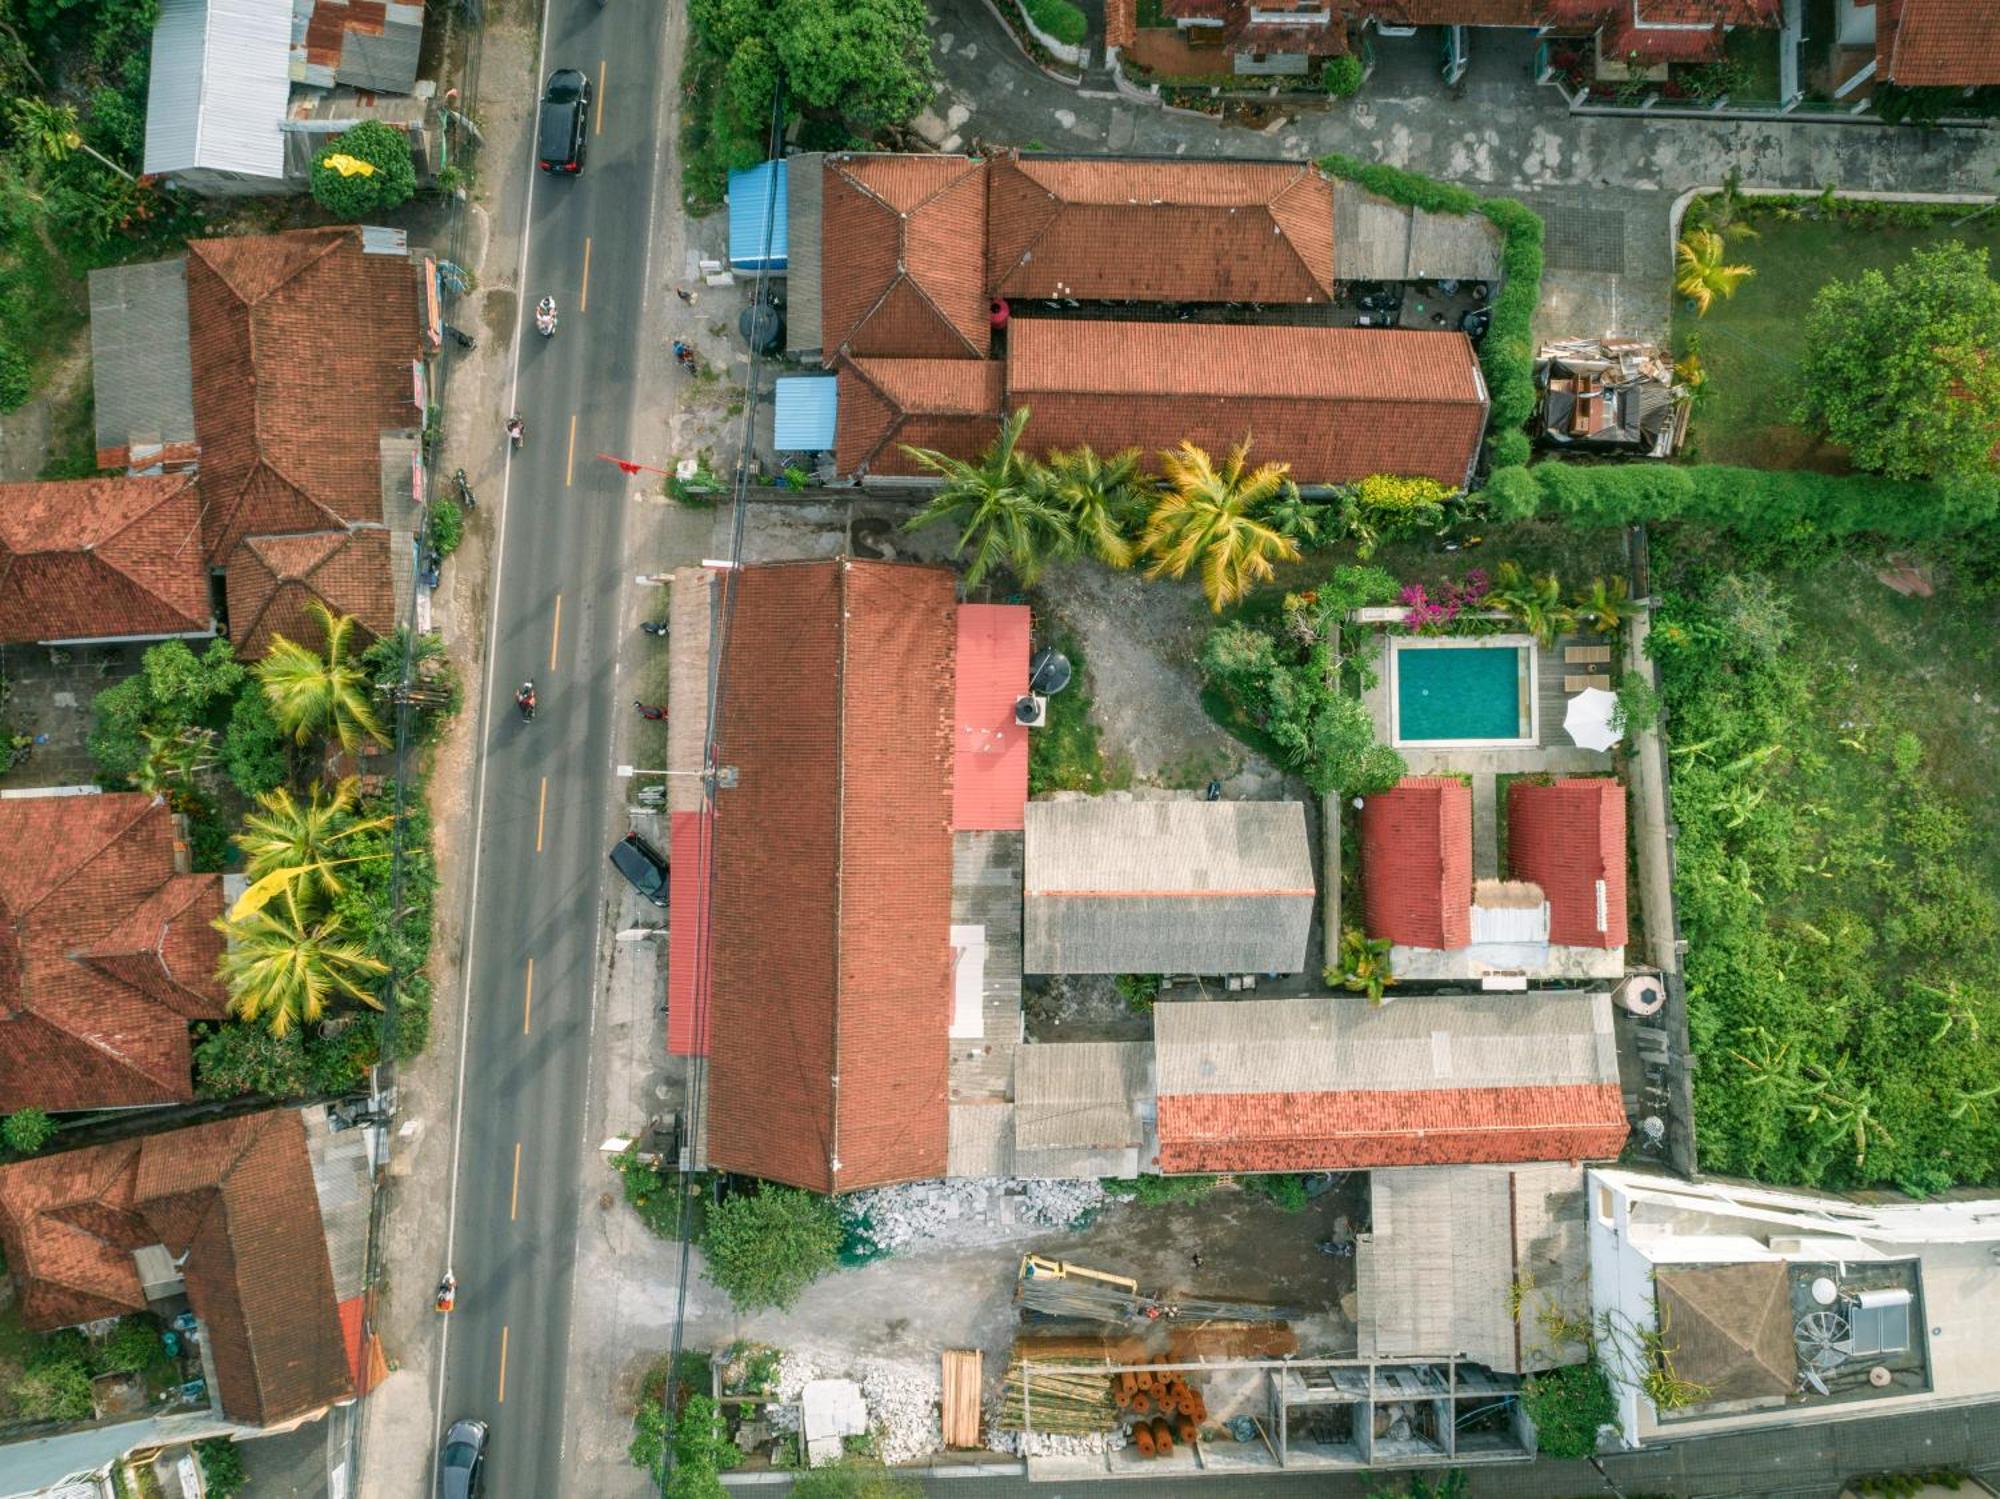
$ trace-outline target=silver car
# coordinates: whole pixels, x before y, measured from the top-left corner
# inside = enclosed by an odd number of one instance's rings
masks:
[[[439,1499],[478,1499],[483,1492],[484,1462],[489,1433],[487,1423],[472,1419],[462,1419],[452,1424],[445,1436],[439,1464]]]

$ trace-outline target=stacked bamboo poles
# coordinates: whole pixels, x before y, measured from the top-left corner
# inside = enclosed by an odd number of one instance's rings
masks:
[[[1005,1372],[997,1427],[1008,1430],[1024,1430],[1030,1425],[1039,1433],[1077,1435],[1116,1430],[1120,1422],[1120,1412],[1113,1396],[1113,1375],[1101,1367],[1084,1367],[1073,1362],[1055,1363],[1036,1358],[1031,1373],[1025,1366],[1018,1346]]]

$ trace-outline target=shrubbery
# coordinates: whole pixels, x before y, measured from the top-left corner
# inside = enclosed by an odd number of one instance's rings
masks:
[[[740,1464],[743,1454],[728,1437],[727,1427],[714,1399],[705,1393],[688,1395],[674,1414],[667,1412],[663,1377],[656,1392],[654,1380],[648,1380],[635,1416],[635,1435],[627,1452],[633,1464],[646,1470],[658,1485],[667,1485],[667,1456],[670,1445],[673,1456],[673,1482],[668,1490],[673,1499],[721,1499],[725,1492],[718,1475]]]
[[[358,123],[330,141],[315,154],[309,178],[313,198],[330,213],[352,222],[400,206],[415,194],[416,178],[408,134],[382,121],[369,120]]]
[[[21,1155],[31,1155],[39,1151],[58,1130],[54,1122],[42,1109],[30,1107],[18,1110],[0,1121],[0,1140],[4,1140],[7,1149]]]
[[[1358,91],[1363,81],[1364,68],[1359,58],[1351,54],[1344,54],[1328,61],[1322,69],[1321,84],[1326,94],[1337,99],[1351,97]]]
[[[11,412],[25,403],[32,391],[31,377],[27,361],[10,343],[0,342],[0,412]]]
[[[831,1198],[766,1182],[753,1191],[736,1193],[707,1209],[700,1243],[708,1278],[728,1295],[739,1312],[768,1307],[788,1308],[809,1285],[836,1266],[844,1235],[839,1210]]]
[[[1617,1424],[1617,1404],[1602,1366],[1594,1359],[1587,1363],[1560,1368],[1529,1378],[1522,1394],[1523,1409],[1536,1429],[1539,1455],[1560,1460],[1584,1459],[1596,1454],[1600,1427]]]
[[[212,1438],[197,1443],[195,1449],[208,1499],[233,1499],[247,1487],[248,1478],[240,1453],[232,1441],[222,1438]]]
[[[1059,42],[1072,46],[1080,44],[1088,34],[1088,23],[1082,11],[1068,0],[1023,0],[1024,7],[1030,19],[1036,27]]]
[[[90,1418],[94,1410],[87,1345],[81,1333],[67,1328],[45,1338],[29,1355],[22,1372],[15,1377],[8,1391],[21,1418],[36,1421],[72,1421]]]

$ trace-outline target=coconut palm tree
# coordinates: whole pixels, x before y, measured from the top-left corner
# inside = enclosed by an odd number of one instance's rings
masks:
[[[356,624],[352,616],[334,616],[319,600],[312,600],[308,606],[321,625],[326,644],[323,655],[279,634],[274,636],[267,656],[255,669],[279,727],[303,745],[316,734],[331,735],[348,753],[356,750],[365,737],[384,744],[389,742],[368,700],[368,675],[348,653],[348,643]]]
[[[1247,471],[1248,437],[1217,467],[1205,451],[1185,440],[1175,452],[1161,454],[1167,482],[1148,515],[1139,550],[1154,559],[1146,576],[1180,578],[1198,564],[1204,593],[1215,613],[1241,600],[1254,586],[1275,577],[1275,562],[1298,560],[1299,546],[1259,515],[1288,488],[1288,464],[1267,463]]]
[[[1552,572],[1529,577],[1516,562],[1508,561],[1498,564],[1491,589],[1481,599],[1482,607],[1501,611],[1529,631],[1544,648],[1551,646],[1562,630],[1573,623],[1572,614],[1562,605],[1560,584]]]
[[[58,164],[79,149],[129,183],[137,182],[133,174],[88,144],[79,132],[76,107],[66,104],[52,104],[44,100],[25,96],[13,100],[11,111],[17,135],[34,153]]]
[[[953,556],[970,559],[963,581],[973,588],[996,566],[1006,566],[1024,586],[1034,582],[1049,559],[1066,554],[1074,544],[1075,528],[1051,494],[1047,471],[1020,448],[1020,438],[1030,413],[1024,406],[1003,420],[997,439],[975,464],[933,450],[904,446],[906,455],[945,480],[942,489],[905,524],[911,530],[946,520],[960,530]]]
[[[1337,966],[1325,975],[1329,983],[1336,982],[1351,992],[1365,994],[1372,1005],[1381,1005],[1386,997],[1386,989],[1396,984],[1391,962],[1392,940],[1385,938],[1372,938],[1360,929],[1350,928],[1343,933]]]
[[[1074,550],[1091,554],[1107,566],[1120,569],[1130,566],[1135,552],[1127,530],[1151,488],[1139,471],[1140,453],[1135,447],[1103,459],[1087,446],[1071,451],[1052,451],[1047,464],[1047,495],[1071,526]]]
[[[1627,581],[1621,574],[1609,578],[1595,577],[1588,589],[1575,595],[1572,600],[1572,612],[1577,622],[1596,633],[1613,634],[1640,612],[1638,604],[1630,598]]]
[[[388,828],[393,820],[387,816],[358,819],[351,815],[358,798],[358,781],[348,777],[327,797],[318,783],[312,786],[308,803],[301,805],[283,786],[257,795],[257,808],[244,816],[244,830],[233,839],[246,856],[246,872],[252,882],[230,911],[230,919],[239,921],[263,907],[282,891],[296,888],[310,900],[330,901],[344,889],[337,868],[371,858],[387,858],[387,854],[342,857],[342,845],[363,834]]]
[[[1694,229],[1684,235],[1676,247],[1676,290],[1692,301],[1699,315],[1705,315],[1716,297],[1729,299],[1743,282],[1755,274],[1754,268],[1746,264],[1724,264],[1725,245],[1722,236],[1711,229]]]
[[[274,901],[240,920],[217,918],[213,924],[228,939],[217,970],[228,986],[230,1011],[246,1021],[262,1020],[273,1036],[284,1037],[295,1024],[319,1022],[330,1001],[343,997],[381,1008],[367,981],[389,971],[354,942],[343,940],[343,922],[335,911],[316,912],[289,886]]]

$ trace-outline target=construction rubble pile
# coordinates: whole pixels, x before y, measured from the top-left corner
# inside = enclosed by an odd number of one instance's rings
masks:
[[[969,1178],[910,1183],[854,1193],[843,1202],[843,1217],[852,1238],[879,1255],[928,1244],[974,1244],[1020,1236],[1041,1229],[1074,1229],[1088,1222],[1106,1201],[1102,1184],[1092,1179],[1064,1180]]]
[[[877,1455],[889,1464],[909,1463],[941,1449],[943,1444],[939,1412],[940,1385],[937,1376],[887,1364],[860,1364],[857,1377]],[[799,1430],[800,1402],[807,1385],[825,1377],[825,1372],[797,1353],[787,1350],[779,1356],[773,1402],[766,1411],[773,1432],[790,1436]]]

